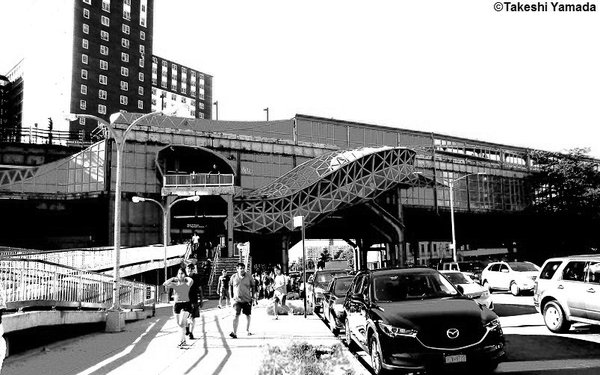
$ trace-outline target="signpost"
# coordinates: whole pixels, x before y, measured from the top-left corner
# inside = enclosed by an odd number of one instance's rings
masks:
[[[306,279],[306,264],[305,241],[305,230],[304,225],[303,216],[294,216],[293,219],[293,228],[301,227],[302,243],[302,256],[303,268],[302,266],[303,272],[303,290],[304,298],[303,296],[304,308],[304,317],[306,320],[307,314],[307,305],[306,284],[307,280]]]

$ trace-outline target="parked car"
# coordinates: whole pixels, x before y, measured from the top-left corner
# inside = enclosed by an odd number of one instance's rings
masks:
[[[505,341],[499,319],[494,312],[461,294],[439,271],[429,268],[404,268],[361,271],[355,276],[346,296],[344,307],[346,313],[345,328],[345,340],[348,345],[357,345],[370,354],[374,374],[389,370],[419,371],[441,369],[461,370],[467,366],[478,366],[479,373],[495,368],[505,355]]]
[[[329,270],[318,270],[312,275],[307,283],[307,301],[312,304],[315,312],[321,311],[322,307],[322,302],[324,297],[324,293],[332,279],[337,276],[347,275],[349,271],[344,269],[331,269]]]
[[[526,291],[533,292],[535,281],[539,273],[540,268],[536,265],[530,262],[507,262],[502,261],[490,263],[483,271],[481,277],[482,285],[491,291],[496,290],[509,290],[515,297]]]
[[[493,310],[494,306],[488,289],[482,286],[471,279],[470,275],[464,272],[456,271],[440,271],[461,293],[468,297]]]
[[[353,276],[341,276],[337,277],[334,277],[330,283],[329,287],[324,294],[323,305],[323,318],[327,321],[332,332],[336,335],[344,328],[345,315],[343,306],[346,294],[353,280]]]
[[[572,322],[581,322],[591,324],[600,324],[600,255],[594,255],[579,255],[547,259],[543,265],[535,284],[533,301],[535,308],[543,315],[545,324],[551,332],[568,332]]]

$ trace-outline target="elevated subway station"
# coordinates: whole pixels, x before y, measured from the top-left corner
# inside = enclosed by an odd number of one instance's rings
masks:
[[[237,257],[236,243],[250,241],[254,263],[284,263],[288,248],[299,239],[299,230],[291,227],[291,217],[305,215],[307,238],[343,238],[365,252],[371,244],[385,244],[388,264],[412,263],[426,255],[416,250],[422,241],[450,241],[450,181],[454,181],[453,190],[458,246],[489,247],[525,243],[521,231],[511,232],[511,228],[520,228],[528,198],[523,179],[533,167],[526,149],[422,132],[299,115],[289,120],[252,122],[198,120],[157,115],[141,121],[128,136],[123,159],[123,205],[121,225],[122,245],[131,246],[162,242],[162,215],[160,207],[147,203],[132,203],[132,196],[153,198],[168,205],[181,196],[200,195],[199,202],[180,202],[172,207],[169,218],[169,242],[188,240],[194,231],[199,232],[204,247],[217,247],[222,256]],[[13,215],[3,218],[3,228],[7,228],[3,245],[39,248],[75,247],[111,244],[116,150],[112,139],[104,139],[80,152],[52,163],[0,171],[0,205]],[[116,131],[121,131],[142,114],[124,113],[115,122]]]

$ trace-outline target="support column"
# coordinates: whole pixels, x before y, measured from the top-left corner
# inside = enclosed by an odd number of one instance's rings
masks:
[[[366,270],[367,268],[367,254],[370,247],[370,243],[367,240],[363,239],[359,239],[359,247],[358,247],[360,262],[360,270]]]
[[[168,212],[168,216],[167,214],[165,218],[167,223],[162,224],[167,228],[165,241],[167,246],[171,243],[171,214],[169,209]],[[163,207],[169,207],[176,197],[172,196],[166,196],[165,199],[165,206]]]
[[[227,217],[226,221],[227,233],[226,245],[227,247],[228,257],[234,257],[234,250],[233,245],[234,247],[233,232],[234,227],[233,216],[233,195],[229,194],[224,196],[227,203]]]
[[[282,251],[281,256],[281,263],[282,271],[284,274],[288,274],[289,270],[288,268],[289,264],[289,238],[287,235],[283,235],[281,241],[281,247]]]

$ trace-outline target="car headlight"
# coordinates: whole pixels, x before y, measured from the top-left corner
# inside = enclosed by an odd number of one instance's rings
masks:
[[[400,336],[415,337],[417,336],[418,331],[414,329],[409,329],[397,327],[391,325],[385,324],[380,322],[379,325],[384,333],[389,336],[392,337]]]
[[[485,327],[490,330],[498,329],[501,328],[500,320],[497,318],[485,324]]]

